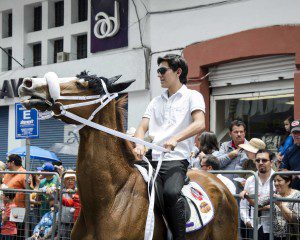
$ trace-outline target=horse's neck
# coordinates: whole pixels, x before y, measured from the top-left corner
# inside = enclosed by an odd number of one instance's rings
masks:
[[[108,190],[112,194],[115,194],[110,191],[115,191],[123,187],[133,170],[129,163],[129,159],[125,159],[132,156],[128,153],[131,149],[126,149],[126,145],[123,140],[95,129],[88,127],[84,127],[80,132],[80,142],[78,158],[78,170],[87,173],[86,177],[90,177],[91,181],[97,178],[98,184],[101,184],[101,191],[106,195]],[[98,114],[95,117],[94,122],[115,130],[120,130],[120,119],[117,119],[115,108],[115,104],[111,103]]]

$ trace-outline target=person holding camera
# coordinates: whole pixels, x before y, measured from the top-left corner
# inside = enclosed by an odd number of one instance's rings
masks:
[[[255,156],[255,160],[256,166],[258,170],[258,198],[259,212],[258,235],[258,240],[269,240],[270,224],[270,207],[269,203],[270,187],[270,181],[271,175],[275,173],[272,168],[273,162],[275,155],[274,153],[266,149],[262,149],[257,152]],[[254,200],[247,197],[249,195],[255,194],[255,179],[253,175],[246,180],[244,190],[240,193],[240,197],[243,199],[247,198],[250,206],[254,206]],[[253,222],[249,220],[245,223],[248,228],[253,227]],[[251,215],[253,217],[253,207]]]

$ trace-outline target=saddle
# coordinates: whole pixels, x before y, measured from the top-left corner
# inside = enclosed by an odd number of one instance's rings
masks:
[[[181,191],[185,204],[185,214],[187,222],[186,223],[186,232],[188,233],[193,232],[199,230],[205,226],[213,219],[214,215],[214,208],[209,197],[202,187],[198,183],[191,181],[187,176],[185,180],[185,184]],[[160,192],[156,181],[155,183],[155,210],[161,214],[164,218],[166,225],[168,226],[165,218],[166,214],[166,209],[165,211],[163,196],[162,192]],[[149,180],[144,176],[147,176],[147,170],[140,165],[136,165],[137,169],[140,171],[146,182]]]

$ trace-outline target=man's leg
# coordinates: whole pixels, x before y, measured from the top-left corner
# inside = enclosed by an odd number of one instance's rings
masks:
[[[173,235],[173,240],[184,240],[185,238],[186,221],[185,216],[185,205],[183,197],[181,195],[181,190],[184,184],[184,178],[185,180],[188,165],[188,161],[186,160],[179,161],[165,162],[162,167],[161,176],[163,178],[164,186],[164,199],[165,207],[167,215],[167,219]]]

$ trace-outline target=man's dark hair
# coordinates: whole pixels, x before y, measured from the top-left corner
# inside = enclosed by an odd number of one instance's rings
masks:
[[[230,132],[232,132],[234,126],[238,126],[236,127],[243,126],[244,128],[245,131],[246,129],[246,125],[243,121],[239,120],[235,120],[231,122],[229,128]]]
[[[182,84],[186,84],[187,82],[188,66],[186,61],[182,56],[174,54],[168,54],[163,57],[159,57],[157,60],[157,62],[158,66],[161,62],[166,61],[171,69],[174,71],[175,71],[179,68],[181,68],[182,72],[179,77],[180,81]]]
[[[257,154],[262,153],[268,153],[270,161],[274,160],[275,156],[275,153],[267,149],[260,149],[256,154],[257,157]]]
[[[201,151],[206,154],[211,154],[215,151],[218,151],[219,149],[219,145],[215,133],[207,131],[205,131],[200,135],[198,139],[200,144],[199,152],[201,152]]]
[[[16,192],[3,191],[3,195],[6,197],[7,197],[11,200],[13,200],[15,198],[16,194]]]
[[[213,170],[220,170],[220,163],[218,159],[216,159],[218,158],[210,154],[206,154],[204,158],[206,159],[205,163],[207,166],[211,166]]]
[[[17,166],[22,166],[22,160],[20,156],[16,154],[12,154],[8,156],[8,160],[6,161],[13,162],[15,162],[13,163]]]

